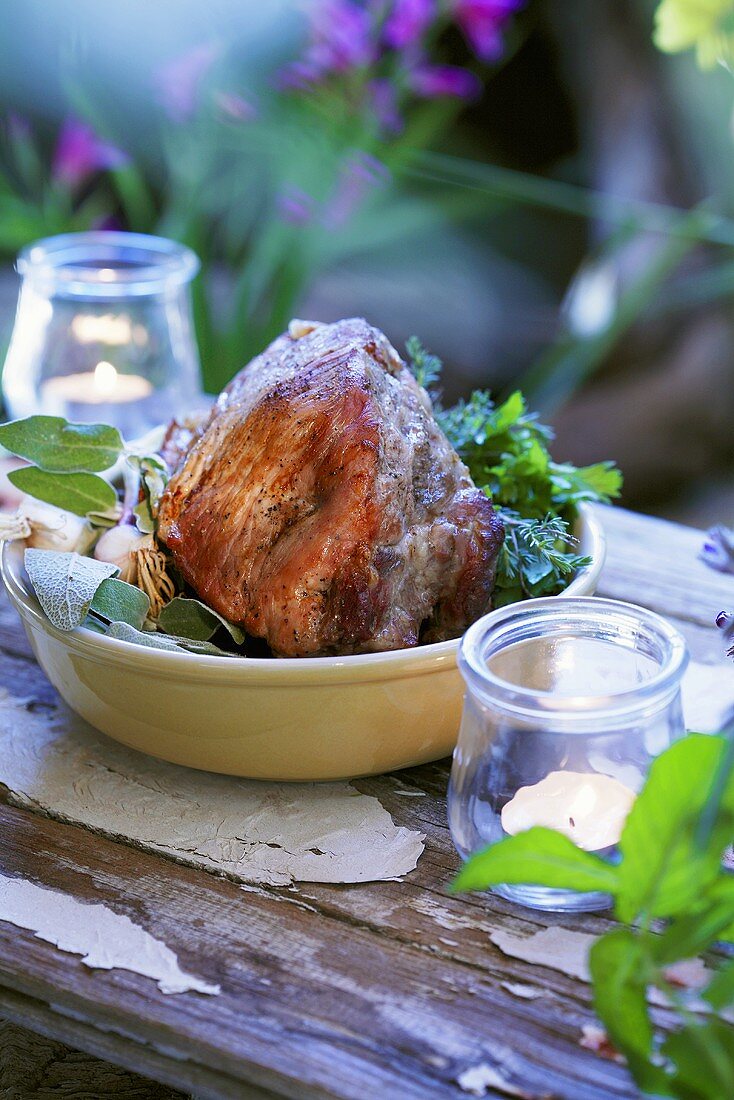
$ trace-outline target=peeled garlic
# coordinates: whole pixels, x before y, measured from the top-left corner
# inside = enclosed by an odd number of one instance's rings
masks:
[[[133,526],[129,524],[120,524],[103,532],[96,545],[94,551],[94,557],[98,560],[115,564],[120,570],[119,579],[131,583],[135,583],[136,565],[135,551],[145,548],[154,548],[154,542],[151,535],[142,534]]]
[[[3,514],[0,518],[0,538],[9,540],[24,539],[28,547],[61,551],[83,553],[89,548],[94,537],[94,532],[84,518],[29,497],[25,497],[14,515]]]

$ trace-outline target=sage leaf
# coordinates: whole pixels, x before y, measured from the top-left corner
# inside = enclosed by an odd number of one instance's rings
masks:
[[[170,651],[188,650],[203,655],[211,655],[237,658],[236,654],[227,652],[208,642],[176,637],[156,632],[139,631],[124,622],[114,622],[110,625],[107,635],[112,638],[152,648]]]
[[[452,892],[482,889],[501,884],[540,884],[544,886],[585,892],[596,891],[614,893],[617,887],[618,869],[592,853],[581,850],[566,836],[544,827],[534,827],[514,836],[508,837],[476,854],[467,861],[451,885]]]
[[[53,473],[30,466],[11,471],[7,477],[15,487],[35,498],[81,516],[86,516],[90,513],[107,513],[117,505],[117,496],[113,487],[101,477],[91,473]]]
[[[46,471],[57,472],[100,472],[114,465],[125,447],[122,438],[117,428],[100,424],[73,424],[60,417],[38,415],[0,425],[0,443],[13,453],[27,459]]]
[[[157,455],[128,455],[128,463],[139,470],[141,484],[143,491],[143,498],[133,509],[138,527],[142,532],[151,534],[155,533],[159,502],[168,480],[165,465]]]
[[[103,581],[97,590],[90,606],[91,611],[111,622],[122,621],[138,629],[142,626],[150,611],[150,602],[148,596],[138,588],[117,578],[108,578]]]
[[[71,631],[80,624],[86,616],[96,592],[104,580],[119,573],[118,566],[74,553],[34,549],[26,549],[24,559],[25,568],[42,608],[53,625],[62,631]]]
[[[177,596],[161,609],[158,619],[158,624],[166,633],[200,641],[208,641],[220,627],[224,627],[237,644],[242,644],[245,639],[244,630],[229,622],[215,611],[197,599]]]
[[[653,1031],[647,1008],[647,988],[649,977],[646,953],[638,937],[630,929],[618,929],[604,935],[591,948],[589,962],[594,994],[594,1006],[612,1042],[626,1057],[637,1082],[647,1091],[657,1093],[667,1091],[662,1088],[666,1079],[662,1070],[649,1062],[653,1046]]]
[[[692,734],[677,742],[653,762],[645,786],[635,801],[626,821],[619,844],[622,860],[619,870],[619,887],[616,900],[616,916],[629,924],[642,915],[649,917],[673,917],[693,907],[718,876],[721,858],[734,830],[734,776],[730,775],[720,795],[719,811],[704,848],[697,843],[698,823],[708,799],[728,742],[720,736]]]

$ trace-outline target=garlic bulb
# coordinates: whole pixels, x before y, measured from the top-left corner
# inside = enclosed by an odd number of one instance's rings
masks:
[[[115,564],[120,570],[119,579],[133,584],[135,580],[136,565],[134,552],[140,549],[154,546],[153,537],[148,534],[141,534],[135,526],[124,523],[109,529],[103,533],[96,544],[94,551],[94,557],[98,560]]]
[[[9,540],[24,539],[28,547],[68,552],[84,553],[93,542],[94,534],[90,526],[84,518],[27,496],[21,502],[15,514],[0,516],[0,537]]]

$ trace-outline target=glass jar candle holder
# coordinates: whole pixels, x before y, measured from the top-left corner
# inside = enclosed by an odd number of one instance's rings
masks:
[[[61,235],[36,242],[21,252],[16,265],[22,281],[14,328],[3,373],[3,394],[7,413],[14,418],[37,414],[60,415],[72,421],[114,423],[129,439],[201,405],[200,369],[191,316],[190,283],[200,265],[192,250],[164,238],[131,233],[102,231]]]
[[[660,616],[630,604],[599,598],[557,597],[531,600],[492,612],[469,628],[461,643],[458,665],[466,683],[464,711],[451,773],[448,806],[451,835],[461,858],[536,825],[557,829],[583,848],[614,861],[624,821],[646,777],[652,759],[684,733],[680,686],[689,656],[682,636]],[[539,909],[580,911],[607,908],[610,898],[602,893],[579,893],[529,884],[498,886],[496,892],[515,902]]]

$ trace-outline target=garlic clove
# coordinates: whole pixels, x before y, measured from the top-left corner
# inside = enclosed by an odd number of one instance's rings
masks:
[[[134,582],[135,566],[135,561],[132,555],[134,551],[144,548],[154,548],[154,541],[151,535],[143,534],[130,524],[119,524],[103,533],[95,545],[94,554],[95,559],[115,564],[120,570],[119,579],[129,583]]]
[[[28,533],[25,537],[26,545],[32,548],[83,553],[88,549],[94,539],[94,532],[84,518],[26,495],[18,507],[16,515],[28,529]]]

